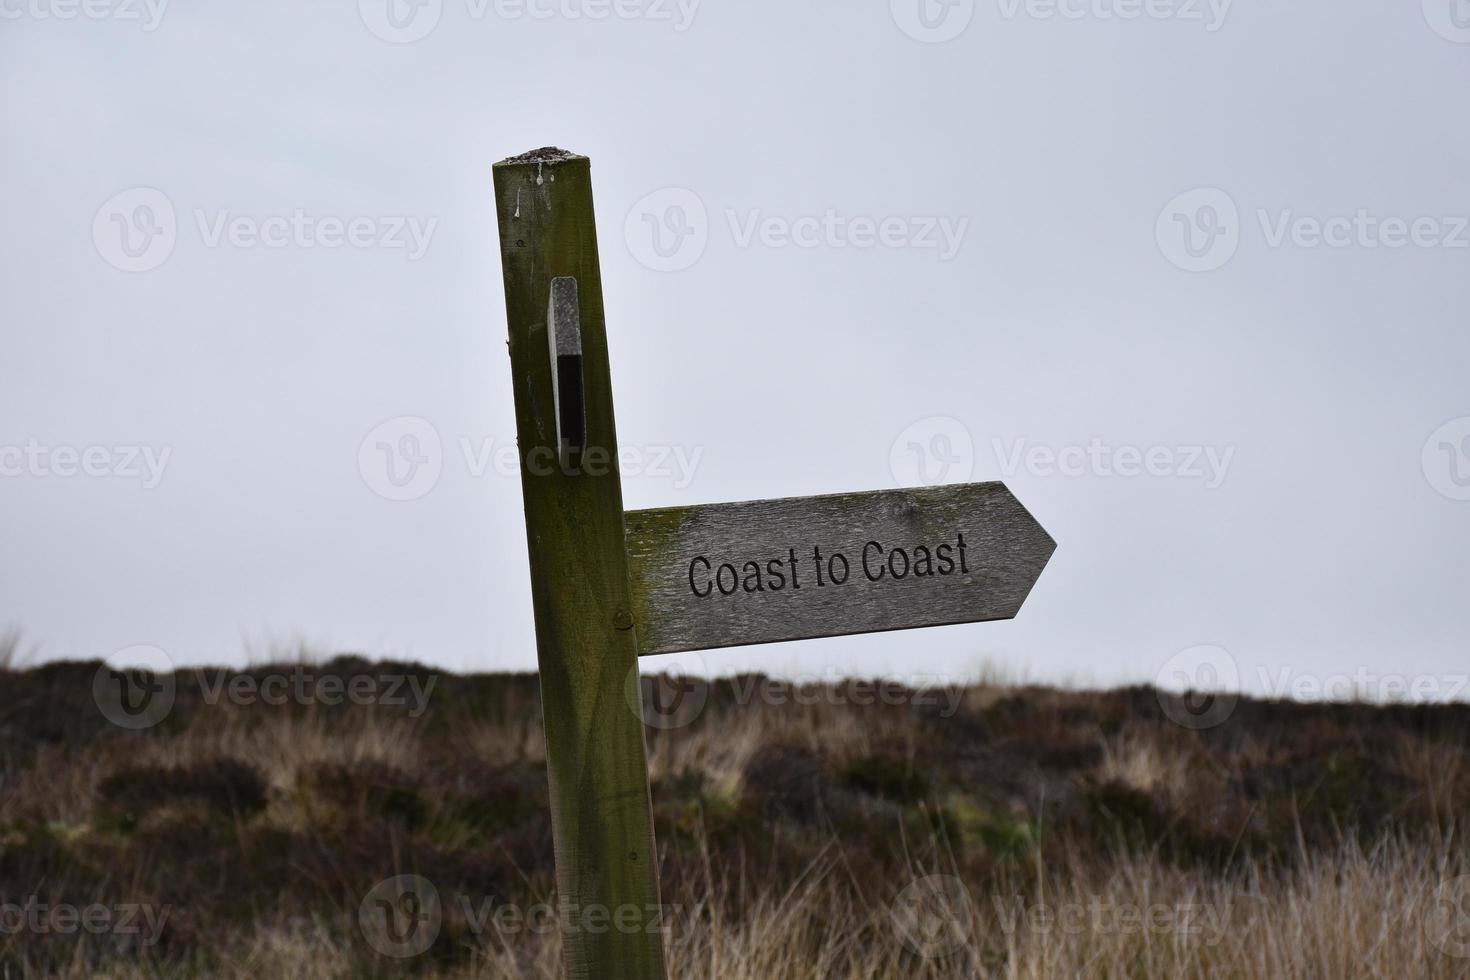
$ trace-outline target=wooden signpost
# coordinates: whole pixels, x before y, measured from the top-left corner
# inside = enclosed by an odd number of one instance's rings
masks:
[[[1003,484],[991,483],[623,512],[588,158],[549,147],[500,162],[494,173],[536,630],[566,975],[577,980],[663,980],[666,976],[642,719],[625,705],[624,691],[641,655],[1015,617],[1056,545]]]

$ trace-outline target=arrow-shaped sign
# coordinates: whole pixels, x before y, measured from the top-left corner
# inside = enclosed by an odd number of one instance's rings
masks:
[[[632,511],[626,514],[625,525],[640,655],[1014,618],[1055,548],[1055,542],[1001,482],[987,483]]]

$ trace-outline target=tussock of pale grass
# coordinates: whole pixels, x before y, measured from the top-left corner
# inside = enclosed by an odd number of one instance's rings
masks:
[[[1135,734],[1125,734],[1102,741],[1102,757],[1097,772],[1103,781],[1114,781],[1145,794],[1158,794],[1172,804],[1182,801],[1189,792],[1191,780],[1197,777],[1198,768],[1178,742]]]
[[[474,758],[501,765],[524,761],[544,763],[546,758],[544,733],[539,716],[515,720],[475,721],[459,728],[453,736],[468,758]]]
[[[43,746],[38,749],[34,766],[21,769],[8,777],[4,793],[0,793],[0,824],[23,819],[32,819],[62,826],[74,825],[85,821],[93,805],[95,785],[107,761],[96,757],[77,759],[73,753],[56,746]]]
[[[321,763],[352,764],[371,761],[402,769],[411,768],[418,756],[419,732],[412,720],[403,718],[376,718],[368,711],[338,719],[328,719],[323,712],[309,711],[303,713],[263,712],[256,708],[221,704],[209,713],[198,716],[180,736],[164,740],[141,740],[134,758],[137,763],[185,767],[224,757],[236,759],[269,774],[274,786],[285,788],[308,766]]]
[[[1456,814],[1456,802],[1470,795],[1470,764],[1463,746],[1414,738],[1401,737],[1396,744],[1397,757],[1402,768],[1421,788],[1422,802],[1436,825],[1450,821]]]

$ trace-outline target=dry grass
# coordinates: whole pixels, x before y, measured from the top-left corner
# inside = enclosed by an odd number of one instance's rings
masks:
[[[1196,733],[1167,723],[1151,690],[1087,692],[984,684],[863,704],[861,684],[812,689],[793,699],[760,677],[713,684],[704,712],[688,727],[647,732],[671,976],[724,980],[901,978],[1470,978],[1470,876],[1470,850],[1459,832],[1470,812],[1470,709],[1278,705],[1243,700],[1226,725]],[[531,677],[438,677],[426,712],[384,705],[210,704],[192,674],[179,674],[177,706],[164,722],[142,734],[122,732],[100,718],[90,692],[95,663],[0,672],[0,977],[559,977],[556,929],[502,928],[483,916],[486,901],[526,910],[554,901],[537,687]],[[385,957],[359,923],[359,907],[385,877],[412,873],[432,881],[442,902],[437,940],[422,956]],[[154,943],[110,923],[96,935],[16,919],[17,905],[139,905],[162,917]],[[429,674],[416,666],[300,661],[249,670],[337,675]]]
[[[1259,978],[1458,978],[1470,975],[1470,960],[1442,952],[1443,920],[1433,902],[1447,856],[1397,841],[1385,841],[1369,851],[1347,845],[1288,874],[1263,878],[1248,868],[1226,879],[1202,879],[1135,856],[1100,878],[1092,866],[1049,868],[1011,893],[969,894],[965,906],[944,909],[927,931],[901,919],[900,905],[862,903],[830,861],[794,888],[745,896],[741,908],[710,909],[708,893],[684,896],[666,931],[670,976],[732,980],[845,980],[980,977],[1014,980],[1097,978],[1252,980]],[[234,940],[230,960],[209,965],[210,976],[339,978],[364,976],[349,915],[333,921],[291,920],[249,923]],[[475,936],[461,963],[438,974],[447,978],[517,978],[558,980],[560,968],[556,935],[500,936]],[[79,947],[70,962],[54,964],[56,977],[156,978],[154,968],[118,962],[95,974],[87,964],[95,958]]]

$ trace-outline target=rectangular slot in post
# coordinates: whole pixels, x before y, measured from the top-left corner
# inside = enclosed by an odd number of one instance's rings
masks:
[[[569,462],[572,455],[584,450],[586,442],[586,426],[583,384],[582,344],[577,283],[574,277],[557,277],[552,280],[548,307],[547,324],[553,383],[553,393],[559,451],[564,462]]]

